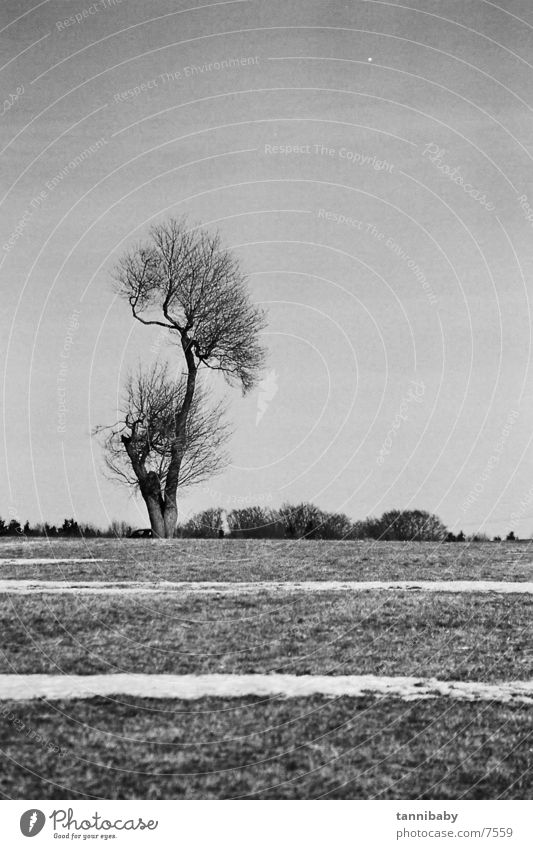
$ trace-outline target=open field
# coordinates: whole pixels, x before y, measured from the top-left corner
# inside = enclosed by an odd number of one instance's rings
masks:
[[[451,594],[368,593],[344,597],[338,594],[271,596],[263,592],[255,596],[189,597],[183,600],[161,596],[108,597],[96,596],[0,596],[0,625],[5,645],[0,661],[0,673],[62,673],[92,674],[104,672],[211,673],[285,672],[295,674],[368,674],[428,676],[461,680],[525,680],[533,677],[533,653],[530,641],[533,600],[532,596],[458,596]]]
[[[1,792],[6,796],[32,798],[232,798],[531,798],[531,705],[478,700],[475,687],[486,683],[496,688],[533,680],[532,594],[477,592],[475,584],[465,592],[392,589],[346,590],[253,586],[240,593],[177,589],[152,592],[93,594],[81,587],[73,592],[18,594],[10,590],[9,580],[72,581],[156,581],[160,580],[241,582],[454,580],[524,582],[533,579],[528,545],[461,545],[232,541],[99,541],[0,545],[0,626],[3,634],[0,674],[91,675],[101,674],[222,675],[230,691],[238,675],[389,676],[462,682],[473,689],[473,702],[443,695],[427,701],[421,696],[371,695],[248,696],[179,698],[149,692],[143,697],[118,692],[104,697],[0,700]],[[104,558],[96,563],[27,562],[32,558]]]
[[[0,790],[8,797],[16,785],[24,798],[235,798],[442,798],[530,798],[531,745],[527,743],[531,730],[531,708],[439,701],[406,703],[400,700],[306,698],[300,700],[204,699],[193,702],[130,698],[126,700],[96,698],[89,701],[7,703],[3,705],[17,720],[2,723],[3,764],[0,774]],[[38,743],[27,738],[25,728],[37,730],[43,741]],[[47,744],[61,747],[60,754],[51,750]],[[22,732],[15,725],[16,721],[25,723]]]
[[[533,581],[533,543],[489,543],[455,544],[383,542],[363,541],[357,542],[236,540],[175,540],[171,541],[90,539],[85,541],[67,539],[51,542],[36,538],[21,542],[8,538],[0,541],[0,578],[40,578],[97,580],[250,581],[279,580],[486,580]],[[102,558],[100,563],[14,564],[13,560],[22,558]]]

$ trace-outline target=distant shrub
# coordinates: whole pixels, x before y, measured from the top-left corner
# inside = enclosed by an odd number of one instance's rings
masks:
[[[296,505],[284,504],[279,511],[279,518],[285,530],[286,538],[307,539],[339,540],[352,538],[353,525],[349,517],[341,513],[330,513],[321,510],[311,503],[301,503]]]
[[[444,539],[448,531],[438,516],[422,510],[413,510],[411,511],[403,511],[398,520],[399,538],[406,540],[440,541]]]
[[[381,520],[375,517],[370,517],[366,519],[358,521],[352,524],[350,538],[353,539],[380,539],[382,532],[382,527]]]
[[[62,527],[60,528],[59,533],[63,536],[81,536],[80,529],[76,520],[73,518],[68,519],[66,518],[63,523]]]
[[[317,538],[328,540],[340,540],[353,538],[352,533],[353,526],[351,521],[347,515],[340,513],[329,513],[323,512],[321,516],[322,520],[317,532]]]
[[[129,537],[133,529],[126,521],[113,520],[108,527],[106,531],[102,532],[102,536],[116,538],[125,538]]]
[[[243,538],[283,538],[285,534],[285,527],[277,511],[259,506],[249,506],[232,510],[227,517],[232,537]]]
[[[435,515],[423,510],[388,510],[379,518],[371,516],[353,523],[348,516],[342,513],[325,512],[310,502],[302,502],[295,505],[284,503],[278,510],[258,505],[236,508],[227,513],[223,507],[209,508],[194,515],[178,527],[178,536],[185,538],[216,538],[229,535],[235,538],[328,540],[378,540],[466,542],[463,530],[456,535],[447,530],[439,518]],[[81,524],[74,518],[66,518],[60,526],[43,523],[31,527],[27,520],[23,527],[15,518],[7,523],[0,517],[0,536],[44,536],[52,539],[74,537],[103,537],[118,538],[130,536],[132,530],[128,522],[113,520],[105,531],[89,523]],[[478,533],[469,537],[468,542],[489,540],[485,534]],[[506,541],[516,541],[512,530],[506,537]]]
[[[392,510],[384,513],[380,519],[381,531],[379,539],[405,541],[438,541],[446,539],[447,529],[438,517],[425,511],[415,509],[406,511]]]
[[[220,531],[224,525],[225,509],[218,507],[216,508],[209,508],[192,516],[185,524],[179,527],[179,535],[183,537],[196,538],[216,538],[220,536]]]
[[[280,520],[285,528],[285,535],[289,538],[297,538],[316,539],[318,530],[322,522],[323,515],[321,509],[310,503],[301,503],[297,505],[283,504],[279,511]]]

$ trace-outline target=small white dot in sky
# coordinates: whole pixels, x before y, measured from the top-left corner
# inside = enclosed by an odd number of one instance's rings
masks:
[[[369,62],[372,62],[372,58],[370,56],[368,59]]]

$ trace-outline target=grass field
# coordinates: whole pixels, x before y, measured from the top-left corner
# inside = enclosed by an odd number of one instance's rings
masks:
[[[533,677],[533,651],[528,651],[529,630],[533,614],[533,597],[458,596],[450,594],[368,593],[346,597],[325,593],[319,596],[295,595],[288,600],[263,593],[249,597],[190,597],[180,601],[162,596],[110,597],[43,596],[41,605],[34,597],[0,597],[0,623],[6,647],[0,661],[0,673],[63,673],[83,674],[108,672],[207,673],[285,672],[295,674],[373,674],[429,676],[453,680],[525,680]]]
[[[117,696],[113,698],[0,702],[1,793],[8,798],[234,798],[531,798],[531,708],[523,705],[394,698],[203,698],[191,701]],[[0,673],[253,673],[406,675],[450,680],[502,682],[532,679],[531,596],[384,591],[353,594],[260,592],[244,595],[100,595],[0,594],[0,621],[3,635]],[[215,541],[117,541],[63,542],[50,546],[42,542],[0,545],[0,578],[263,581],[268,580],[533,580],[529,545],[433,545],[429,544]],[[109,561],[91,564],[21,564],[17,559],[99,557]]]
[[[45,745],[23,740],[25,735],[10,724],[2,732],[3,758],[0,789],[8,797],[16,785],[26,798],[74,798],[91,796],[109,798],[319,798],[530,798],[531,749],[527,742],[531,731],[531,709],[494,705],[460,704],[443,701],[407,703],[399,700],[352,699],[230,700],[204,699],[193,703],[130,699],[126,705],[119,698],[113,703],[103,699],[6,706],[30,728],[37,729],[45,742],[52,742],[62,749],[61,755],[51,752]]]
[[[101,558],[108,561],[85,564],[58,563],[52,566],[0,563],[0,577],[35,578],[151,580],[215,580],[238,581],[279,580],[395,580],[416,579],[449,580],[533,580],[533,545],[528,543],[472,544],[403,543],[366,541],[356,542],[231,540],[182,540],[168,541],[91,539],[86,541],[65,540],[50,542],[37,538],[23,543],[8,539],[0,540],[0,558]]]

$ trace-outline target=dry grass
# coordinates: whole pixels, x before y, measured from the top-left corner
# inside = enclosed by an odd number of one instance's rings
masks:
[[[438,700],[407,702],[392,698],[212,699],[189,701],[120,698],[46,702],[1,703],[0,736],[2,755],[0,790],[6,797],[37,798],[371,798],[530,798],[531,710],[526,707]],[[4,672],[267,672],[411,675],[466,680],[493,681],[531,678],[533,657],[529,630],[533,600],[530,596],[388,592],[271,595],[264,591],[245,596],[69,596],[0,596],[0,617],[4,649],[0,669]],[[101,541],[0,545],[0,557],[106,557],[116,561],[102,564],[2,565],[2,578],[158,580],[400,580],[405,579],[532,580],[529,545],[433,545],[429,544],[214,541]],[[63,747],[61,756],[50,750],[53,745]]]
[[[341,698],[337,700],[318,698],[266,702],[251,698],[230,701],[213,699],[184,702],[130,699],[128,704],[101,699],[48,704],[36,702],[5,705],[16,719],[2,723],[0,789],[4,795],[34,799],[55,798],[271,798],[284,799],[335,798],[446,799],[531,798],[530,770],[533,755],[528,740],[531,730],[531,712],[526,708],[458,703]],[[28,740],[27,730],[37,730],[42,737],[37,743]],[[48,743],[63,748],[61,756],[50,751]]]
[[[23,565],[0,564],[0,577],[73,579],[132,580],[213,580],[236,581],[274,580],[402,580],[406,579],[475,580],[533,580],[533,551],[530,543],[516,544],[448,544],[426,543],[289,541],[233,540],[181,540],[167,541],[119,540],[55,541],[35,540],[17,544],[10,540],[0,541],[0,558],[33,557],[89,557],[108,558],[116,562],[87,564]]]
[[[372,674],[430,676],[452,680],[527,680],[532,676],[531,627],[533,600],[531,596],[455,595],[391,591],[342,596],[338,593],[274,595],[203,597],[134,596],[0,596],[0,623],[6,648],[0,661],[0,672],[89,674],[117,671],[170,673],[245,672],[287,672],[295,674]]]

